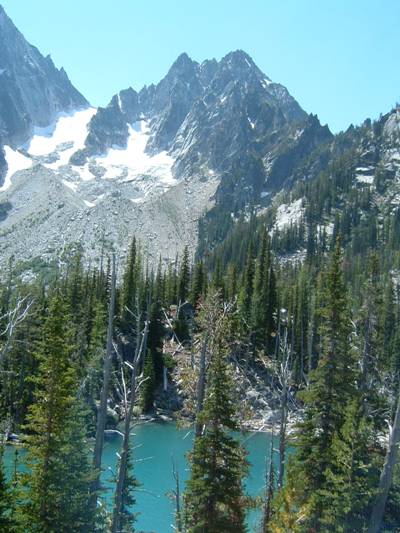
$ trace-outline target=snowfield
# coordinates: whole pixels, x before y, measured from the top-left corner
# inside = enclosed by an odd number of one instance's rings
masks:
[[[54,163],[45,165],[49,168],[56,169],[63,165],[68,164],[70,158],[74,152],[84,147],[85,140],[88,133],[88,126],[91,119],[98,111],[94,108],[89,108],[84,110],[72,112],[71,114],[61,114],[55,123],[45,128],[35,128],[34,134],[32,138],[25,147],[28,153],[34,156],[45,156],[57,152],[60,158]]]
[[[129,126],[129,138],[126,148],[113,147],[103,154],[89,158],[88,162],[82,166],[74,166],[69,164],[70,157],[79,150],[84,148],[89,124],[97,109],[91,107],[68,114],[61,114],[53,124],[44,128],[35,128],[32,139],[22,147],[29,157],[6,146],[6,157],[9,169],[4,183],[0,191],[5,191],[10,187],[12,176],[18,171],[28,169],[37,162],[56,173],[63,184],[83,199],[89,192],[90,200],[83,200],[88,207],[92,207],[93,202],[101,199],[105,186],[108,191],[111,184],[129,184],[133,190],[132,201],[137,204],[154,192],[161,193],[178,184],[171,171],[176,160],[164,151],[152,156],[146,153],[146,148],[150,135],[149,123],[143,120]],[[93,182],[92,191],[88,190],[87,182]]]
[[[8,146],[4,147],[5,154],[5,158],[7,163],[8,169],[3,184],[0,188],[0,192],[6,191],[10,186],[12,182],[11,179],[16,172],[28,169],[32,166],[32,160],[28,157],[27,157],[17,150],[14,150]]]
[[[302,217],[304,209],[302,206],[302,198],[301,198],[289,204],[282,204],[278,207],[276,217],[275,228],[279,230],[283,230],[284,228],[296,223],[300,221]]]
[[[159,182],[167,186],[175,185],[179,182],[172,177],[172,167],[175,160],[165,152],[162,152],[153,156],[148,155],[145,151],[149,136],[149,127],[146,121],[142,120],[129,127],[129,137],[126,149],[112,148],[103,156],[96,158],[96,163],[107,169],[105,177],[109,179],[113,179],[125,170],[128,171],[124,181],[130,181],[139,176],[145,176],[149,175],[158,178]]]

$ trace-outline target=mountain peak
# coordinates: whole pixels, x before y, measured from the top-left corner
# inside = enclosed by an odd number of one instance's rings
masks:
[[[188,54],[184,52],[184,53],[180,54],[177,59],[173,63],[168,72],[166,77],[173,77],[185,75],[187,73],[192,74],[196,71],[198,64],[189,57]]]
[[[16,147],[27,141],[35,126],[45,127],[52,123],[59,112],[67,112],[88,106],[86,99],[74,88],[63,69],[57,70],[50,56],[44,57],[39,50],[30,44],[26,40],[7,15],[4,8],[0,5],[0,69],[8,73],[6,79],[2,79],[2,89],[0,97],[0,129],[2,133],[2,142]]]
[[[240,49],[227,53],[222,59],[220,63],[225,64],[232,65],[236,67],[243,67],[249,69],[258,69],[251,57],[244,51]]]
[[[173,64],[174,65],[180,65],[191,64],[194,62],[189,56],[186,52],[182,52],[177,58]]]

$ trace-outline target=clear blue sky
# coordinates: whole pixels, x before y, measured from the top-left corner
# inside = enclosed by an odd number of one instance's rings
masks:
[[[57,66],[64,66],[72,81],[94,105],[105,105],[114,93],[129,86],[139,89],[145,84],[159,81],[179,54],[185,51],[198,62],[211,57],[220,58],[229,51],[240,48],[248,52],[263,71],[272,79],[285,85],[306,111],[317,113],[322,123],[328,123],[333,131],[344,129],[351,123],[358,124],[368,117],[374,118],[388,111],[400,98],[400,0],[81,0],[0,0],[3,6],[27,39],[44,53],[50,53]]]

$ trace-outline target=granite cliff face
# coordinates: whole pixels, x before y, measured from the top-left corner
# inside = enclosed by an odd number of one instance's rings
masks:
[[[320,124],[316,116],[307,114],[283,86],[270,80],[244,51],[233,51],[219,61],[214,59],[198,63],[182,53],[159,84],[146,86],[139,91],[128,88],[113,96],[107,107],[95,109],[89,107],[87,101],[70,83],[64,71],[55,68],[50,58],[45,58],[23,38],[4,12],[0,9],[0,78],[5,81],[0,86],[0,170],[5,178],[0,183],[0,205],[6,205],[0,223],[0,251],[4,260],[13,253],[18,260],[47,261],[71,245],[83,247],[89,260],[97,261],[103,248],[114,248],[123,256],[133,233],[145,244],[150,261],[171,260],[188,244],[194,254],[198,246],[199,231],[212,233],[224,217],[232,222],[243,213],[258,211],[270,205],[275,195],[295,182],[313,175],[325,164],[333,137],[328,128]],[[322,153],[320,159],[312,154]]]
[[[88,106],[88,102],[72,85],[63,69],[58,70],[54,65],[50,56],[43,57],[37,49],[29,44],[14,25],[0,5],[0,137],[2,145],[7,144],[14,148],[19,146],[28,141],[35,127],[45,127],[52,123],[60,112],[66,112]]]
[[[131,88],[114,96],[107,108],[100,108],[89,125],[89,132],[83,149],[72,157],[71,164],[84,165],[90,156],[100,155],[113,145],[125,150],[129,136],[129,127],[141,120],[146,121],[150,132],[145,152],[152,155],[165,151],[174,158],[173,172],[175,177],[189,179],[194,175],[207,179],[210,174],[244,174],[244,179],[249,181],[256,200],[263,191],[280,189],[291,173],[290,162],[285,166],[282,161],[286,154],[293,155],[293,166],[313,148],[330,139],[331,135],[327,127],[323,128],[316,117],[308,116],[283,86],[273,82],[259,70],[250,57],[242,50],[227,54],[220,62],[213,60],[198,64],[183,53],[175,62],[164,79],[156,86],[145,87],[138,93]]]

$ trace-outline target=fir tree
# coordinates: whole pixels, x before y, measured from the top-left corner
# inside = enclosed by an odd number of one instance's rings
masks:
[[[186,246],[184,250],[180,267],[180,271],[178,287],[178,303],[184,303],[187,299],[189,295],[190,281],[190,263],[188,247]]]
[[[205,286],[205,279],[204,264],[201,260],[196,263],[194,272],[192,280],[192,284],[190,297],[190,301],[192,305],[196,306],[201,296],[203,295]]]
[[[238,304],[239,311],[243,322],[245,331],[249,331],[251,324],[251,305],[253,292],[254,272],[254,250],[252,241],[251,240],[248,249],[245,268],[243,273],[241,289],[239,293]]]
[[[14,531],[11,513],[12,502],[10,488],[6,480],[3,465],[3,453],[4,451],[2,446],[0,443],[0,531],[6,533],[11,533]]]
[[[253,293],[251,305],[251,327],[253,334],[253,341],[256,347],[264,348],[266,344],[267,336],[270,332],[269,330],[269,319],[270,307],[269,296],[270,282],[269,278],[270,270],[270,257],[267,232],[265,230],[263,233],[260,251],[257,261],[254,279]]]
[[[137,517],[137,513],[131,512],[136,503],[136,499],[134,493],[137,488],[138,488],[139,484],[133,473],[133,468],[132,451],[129,449],[127,461],[127,473],[125,480],[122,497],[122,501],[120,526],[121,531],[125,533],[134,533],[135,530],[134,525]]]
[[[248,466],[243,448],[230,433],[238,429],[235,419],[236,408],[233,396],[233,382],[228,368],[226,344],[224,340],[225,331],[223,326],[213,339],[212,360],[209,372],[208,388],[203,410],[199,416],[204,427],[203,432],[195,438],[193,451],[190,457],[191,473],[184,499],[186,529],[188,533],[238,533],[246,531],[245,520],[246,503],[244,493],[243,482]]]
[[[57,291],[52,300],[44,327],[43,338],[37,349],[36,356],[39,361],[39,371],[36,381],[36,390],[35,401],[30,408],[27,427],[29,433],[27,441],[29,471],[24,475],[24,503],[21,510],[21,524],[33,533],[38,532],[54,533],[83,532],[91,530],[93,517],[88,510],[90,471],[81,416],[80,412],[81,408],[75,397],[76,383],[76,372],[71,363],[72,348],[69,342],[69,333],[66,323],[67,312],[60,295]]]
[[[148,413],[153,409],[154,401],[154,393],[156,381],[155,374],[155,367],[152,355],[149,349],[146,357],[144,366],[143,379],[145,380],[143,383],[141,393],[141,403],[143,412]]]
[[[350,327],[346,289],[343,279],[341,248],[338,240],[325,280],[324,305],[321,310],[322,322],[321,326],[322,352],[317,369],[312,373],[310,387],[304,395],[305,407],[304,419],[299,428],[297,456],[290,466],[292,470],[289,479],[296,484],[296,491],[289,485],[286,490],[290,494],[295,494],[295,501],[291,512],[298,515],[298,531],[346,531],[345,525],[352,508],[351,482],[354,466],[349,460],[352,456],[354,425],[354,406],[357,402],[357,391],[355,381],[355,360],[349,343]],[[282,519],[278,512],[277,523]],[[284,505],[279,511],[284,513]]]

